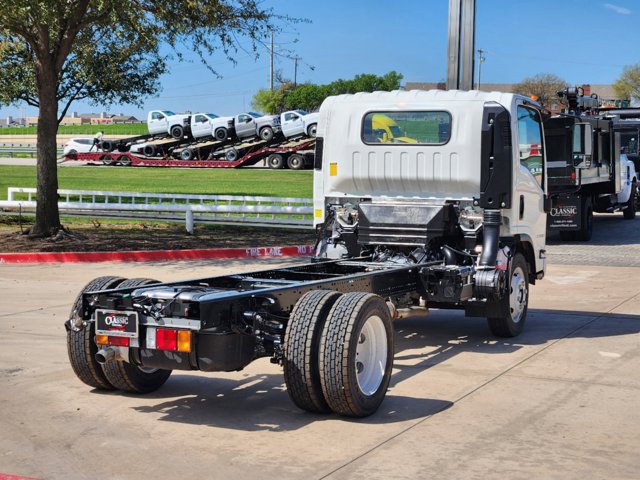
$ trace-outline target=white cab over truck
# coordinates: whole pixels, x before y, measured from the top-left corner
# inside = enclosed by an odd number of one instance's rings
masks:
[[[392,372],[394,356],[393,319],[425,316],[431,308],[463,309],[468,316],[487,317],[490,330],[498,337],[514,337],[522,331],[528,313],[529,285],[543,278],[545,271],[545,156],[535,166],[521,162],[519,142],[544,145],[542,119],[536,103],[515,94],[449,91],[415,91],[348,95],[328,98],[321,106],[314,169],[314,215],[318,233],[317,250],[309,262],[270,270],[167,283],[141,278],[99,277],[82,289],[66,323],[69,359],[78,378],[93,388],[145,393],[161,387],[173,370],[238,371],[260,356],[282,366],[289,397],[301,410],[361,417],[373,414],[384,400]],[[372,131],[372,116],[381,112],[411,134],[416,143],[397,143]]]
[[[294,110],[285,112],[280,115],[281,126],[283,135],[288,138],[302,136],[315,137],[316,133],[319,114],[318,112],[312,113],[308,113],[303,110]]]
[[[188,114],[175,114],[174,112],[166,110],[153,110],[148,113],[147,122],[149,134],[154,135],[169,135],[176,139],[183,138],[184,135],[190,133],[190,124],[191,116]]]

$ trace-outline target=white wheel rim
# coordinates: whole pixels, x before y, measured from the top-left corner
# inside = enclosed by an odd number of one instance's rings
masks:
[[[511,318],[514,323],[518,323],[521,319],[526,306],[528,292],[524,273],[521,267],[516,267],[512,275],[510,290],[510,306]]]
[[[355,369],[359,388],[367,396],[373,395],[377,391],[381,384],[385,373],[387,358],[387,336],[383,321],[377,316],[371,316],[367,320],[359,333],[355,361]]]

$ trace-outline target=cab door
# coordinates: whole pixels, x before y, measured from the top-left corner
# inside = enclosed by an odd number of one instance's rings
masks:
[[[204,115],[199,114],[195,115],[191,124],[191,128],[192,134],[194,138],[201,138],[213,135],[212,134],[212,126],[210,120]]]
[[[167,118],[163,113],[158,111],[150,112],[150,117],[148,120],[148,129],[150,134],[163,134],[168,133],[168,122]]]
[[[243,114],[236,116],[235,125],[236,135],[242,138],[247,137],[251,137],[256,135],[256,127],[255,122],[252,116],[247,114]]]
[[[281,127],[283,133],[285,137],[290,137],[298,134],[302,134],[304,130],[303,122],[301,116],[294,112],[288,112],[284,114],[283,121]]]
[[[541,115],[538,110],[521,102],[517,107],[517,137],[518,141],[516,153],[519,157],[519,161],[515,171],[515,188],[514,203],[517,220],[518,230],[529,235],[534,242],[534,247],[541,242],[543,247],[546,235],[546,217],[544,206],[546,165],[544,138]]]

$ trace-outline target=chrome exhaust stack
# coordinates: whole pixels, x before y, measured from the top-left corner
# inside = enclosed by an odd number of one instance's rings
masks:
[[[106,364],[107,362],[116,359],[116,351],[112,348],[108,347],[100,349],[95,355],[95,358],[98,363],[102,365]]]

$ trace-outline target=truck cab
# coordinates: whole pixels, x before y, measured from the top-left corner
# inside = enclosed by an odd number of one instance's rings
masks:
[[[497,240],[500,245],[509,245],[510,252],[519,251],[527,260],[529,281],[544,276],[545,264],[546,216],[545,212],[546,172],[543,123],[539,105],[526,97],[505,93],[447,91],[398,91],[354,94],[327,98],[321,107],[314,178],[314,224],[321,229],[331,224],[331,232],[320,244],[321,255],[330,258],[355,257],[382,247],[399,256],[410,256],[413,249],[425,249],[427,255],[436,255],[442,248],[471,253],[485,249],[487,212],[498,226]],[[412,130],[414,142],[391,143],[374,131],[374,119],[382,115],[404,130]],[[520,146],[539,144],[537,154],[521,158]]]
[[[285,137],[290,138],[298,136],[304,136],[315,137],[316,135],[317,125],[319,113],[307,113],[305,110],[298,110],[288,111],[281,114],[280,119],[282,128],[282,132]]]
[[[154,135],[161,135],[165,136],[169,135],[177,139],[181,138],[190,132],[190,121],[191,119],[189,114],[175,114],[174,112],[167,110],[153,110],[149,112],[148,111],[147,122],[149,134]]]

